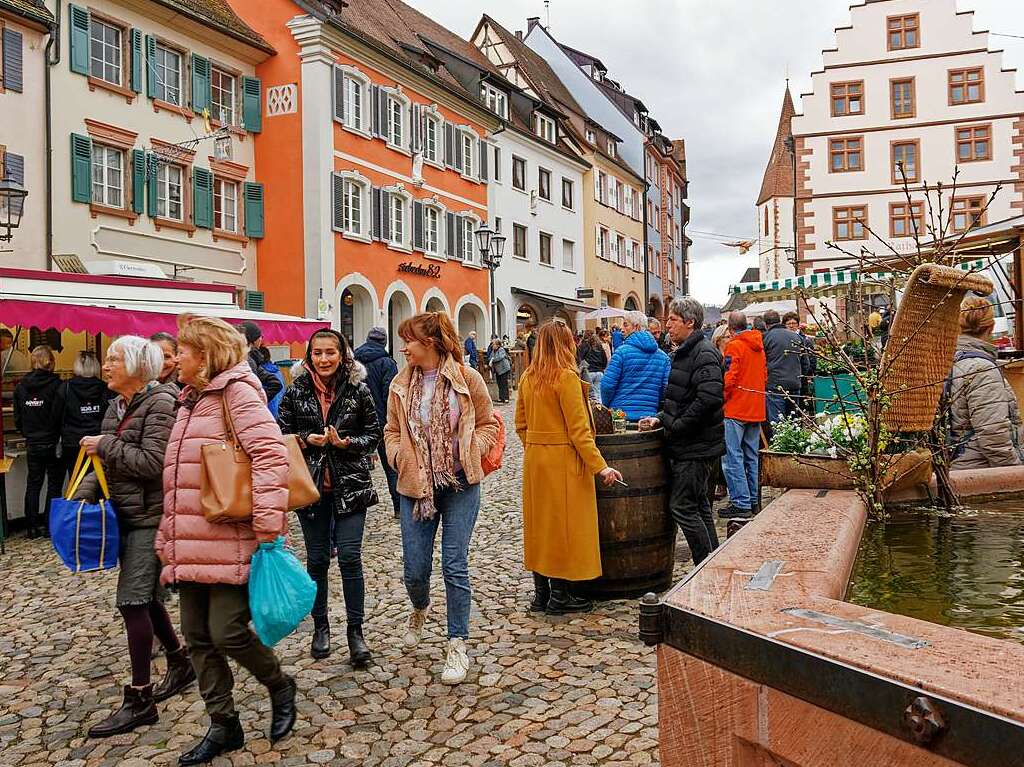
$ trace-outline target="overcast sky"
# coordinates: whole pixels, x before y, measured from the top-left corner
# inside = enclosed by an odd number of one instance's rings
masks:
[[[626,90],[642,99],[670,138],[685,138],[690,183],[692,292],[706,303],[722,303],[729,283],[737,282],[745,268],[757,264],[754,251],[743,257],[701,232],[748,238],[756,236],[755,202],[777,125],[787,72],[799,114],[799,94],[810,90],[810,72],[822,66],[821,49],[834,47],[834,28],[849,24],[848,0],[635,0],[626,3],[602,0],[550,0],[550,28],[557,40],[598,56]],[[512,30],[525,29],[527,16],[545,17],[544,0],[503,0],[500,5],[479,0],[406,0],[463,37],[469,37],[484,10]],[[1020,0],[958,0],[958,10],[975,10],[975,29],[1024,36],[1024,2]],[[1024,68],[1024,39],[992,36],[989,48],[1005,50],[1004,66]],[[1018,74],[1018,87],[1024,88],[1024,75]]]

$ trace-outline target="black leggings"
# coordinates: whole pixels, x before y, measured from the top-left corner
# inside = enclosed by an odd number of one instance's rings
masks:
[[[154,635],[158,639],[168,653],[178,650],[181,646],[168,613],[162,603],[155,601],[141,605],[125,605],[118,608],[124,620],[127,634],[133,686],[142,688],[151,682],[151,666]]]

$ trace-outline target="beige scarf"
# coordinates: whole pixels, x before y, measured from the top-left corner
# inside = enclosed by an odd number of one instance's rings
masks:
[[[455,461],[452,447],[454,438],[449,401],[450,385],[439,368],[430,405],[428,426],[425,430],[420,418],[421,406],[424,394],[422,370],[418,367],[413,370],[411,381],[408,416],[410,432],[419,463],[426,467],[434,490],[458,485],[455,473]],[[413,510],[413,519],[419,521],[433,518],[437,512],[432,491],[426,498],[416,499]]]

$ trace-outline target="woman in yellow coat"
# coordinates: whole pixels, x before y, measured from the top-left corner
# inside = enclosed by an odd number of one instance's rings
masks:
[[[580,380],[576,366],[576,347],[570,330],[559,322],[549,322],[540,328],[532,360],[519,384],[515,421],[516,431],[524,446],[522,508],[526,568],[533,572],[536,593],[530,609],[556,615],[590,610],[591,602],[571,595],[568,582],[588,580],[601,576],[601,569],[594,475],[598,475],[607,486],[622,478],[620,472],[608,466],[596,447],[588,401],[588,385]]]

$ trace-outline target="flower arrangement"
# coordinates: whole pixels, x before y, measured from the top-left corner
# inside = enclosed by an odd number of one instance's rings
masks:
[[[781,420],[773,426],[773,437],[768,449],[775,452],[806,455],[820,455],[835,458],[862,455],[868,448],[868,426],[863,414],[841,413],[837,414],[821,413],[812,420],[796,415]],[[880,440],[879,449],[884,450],[884,440]]]

